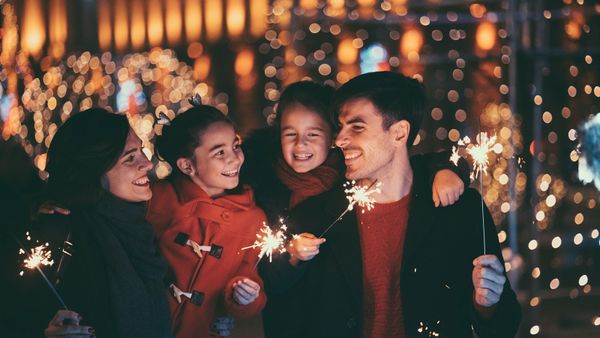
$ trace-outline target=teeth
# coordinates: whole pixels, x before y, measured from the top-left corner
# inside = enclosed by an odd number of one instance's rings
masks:
[[[294,154],[294,157],[297,159],[301,160],[305,160],[310,158],[314,155],[308,153],[304,153],[302,154]]]
[[[355,159],[356,158],[360,156],[360,153],[352,153],[348,154],[344,154],[344,158],[347,160]]]
[[[149,179],[148,177],[144,177],[139,179],[138,179],[133,182],[136,185],[144,185],[148,183],[149,183]]]
[[[222,173],[223,175],[228,176],[236,176],[238,174],[238,170],[230,170],[232,171],[227,171]]]

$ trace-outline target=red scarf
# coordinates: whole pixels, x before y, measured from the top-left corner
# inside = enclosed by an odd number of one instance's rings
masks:
[[[282,157],[279,157],[276,170],[276,174],[282,182],[291,192],[289,207],[292,208],[311,196],[315,196],[332,188],[340,176],[340,158],[337,152],[331,150],[325,162],[318,167],[306,173],[297,173],[288,165]]]

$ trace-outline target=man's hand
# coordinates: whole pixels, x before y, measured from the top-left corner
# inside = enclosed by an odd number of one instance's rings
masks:
[[[52,338],[86,338],[95,337],[95,333],[93,328],[89,326],[79,326],[81,316],[75,312],[67,310],[59,310],[50,322],[44,332],[45,337]]]
[[[287,250],[290,254],[293,259],[289,262],[297,266],[297,260],[303,261],[307,261],[313,259],[319,252],[319,246],[327,240],[323,238],[316,238],[316,236],[310,233],[303,233],[294,237],[294,239],[288,244]]]
[[[259,284],[247,278],[238,281],[233,284],[233,297],[236,302],[241,305],[247,305],[253,302],[258,298],[261,288]]]
[[[463,193],[465,187],[463,182],[458,175],[456,175],[451,169],[444,169],[437,172],[434,178],[432,189],[432,197],[436,207],[443,206],[448,206],[454,204],[460,197]]]
[[[230,316],[222,316],[224,317],[219,317],[215,319],[211,326],[211,330],[215,333],[220,337],[226,337],[230,335],[234,327],[234,318]]]
[[[473,262],[474,268],[472,274],[472,279],[475,292],[474,296],[476,304],[485,307],[490,307],[498,303],[502,294],[506,279],[503,273],[504,272],[504,268],[498,258],[494,255],[483,255],[476,258]]]

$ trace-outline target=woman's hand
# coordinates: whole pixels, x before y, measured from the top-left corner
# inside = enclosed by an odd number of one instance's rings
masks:
[[[233,284],[233,297],[236,302],[241,305],[247,305],[253,302],[258,298],[261,288],[259,284],[247,278],[243,278],[245,279],[238,281]]]
[[[56,214],[56,213],[64,215],[68,215],[70,214],[70,210],[66,208],[59,206],[56,202],[50,201],[45,201],[47,202],[42,203],[38,209],[38,214]]]
[[[65,310],[59,310],[50,322],[44,332],[45,337],[52,338],[86,338],[95,337],[95,333],[93,328],[89,326],[80,326],[79,324],[81,317],[79,314],[73,311]]]

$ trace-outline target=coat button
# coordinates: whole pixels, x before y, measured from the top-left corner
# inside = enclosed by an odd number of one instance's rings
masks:
[[[221,217],[224,221],[228,221],[227,222],[231,220],[231,216],[232,217],[230,212],[226,211],[224,211],[223,213],[222,211]]]
[[[346,323],[347,327],[351,329],[356,327],[357,326],[357,322],[355,318],[353,317],[351,317]]]

